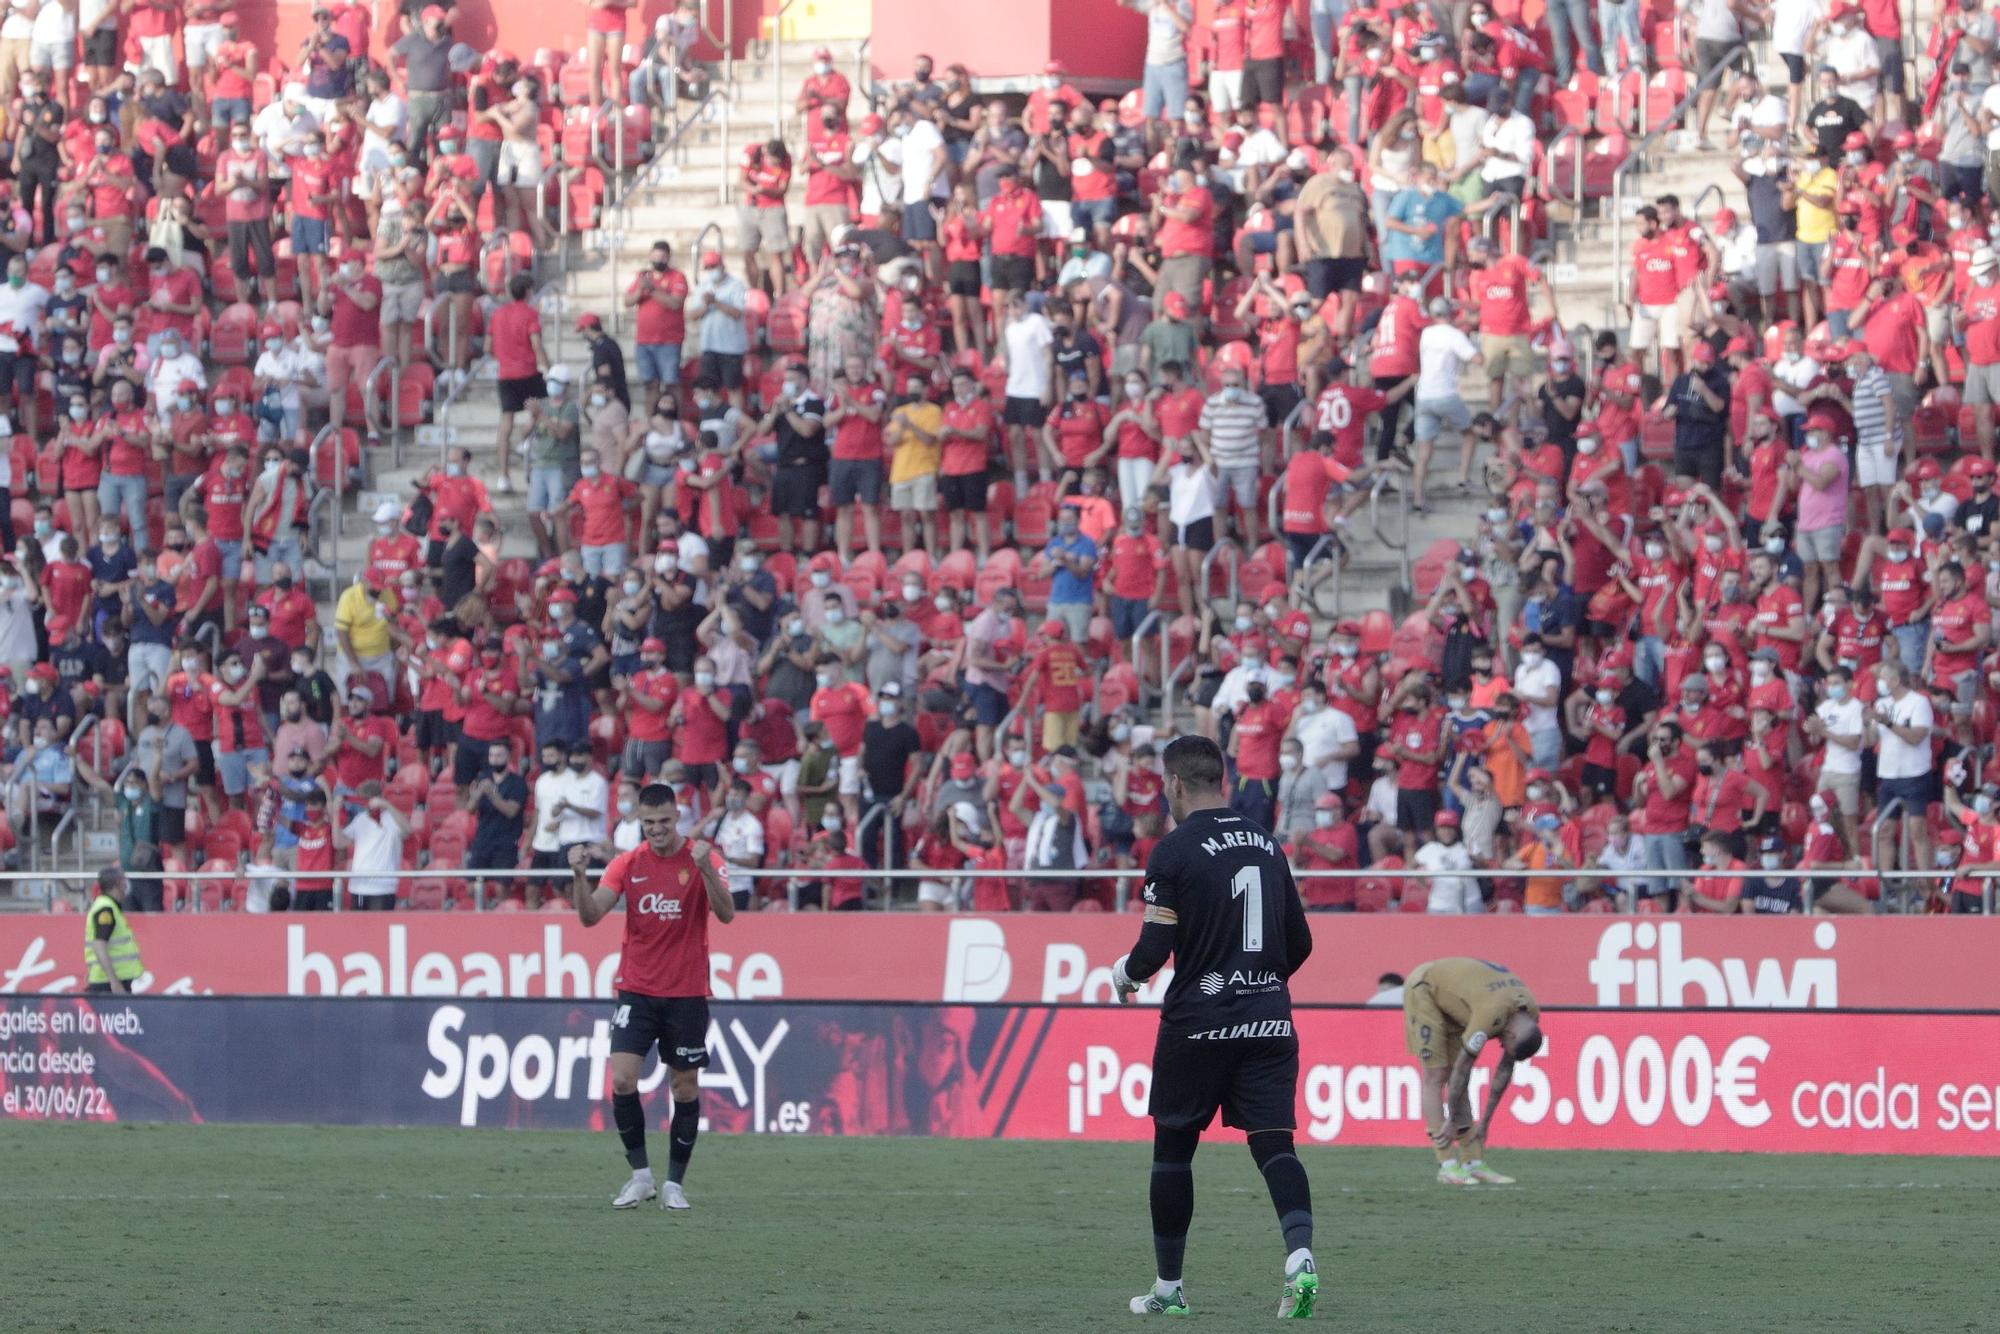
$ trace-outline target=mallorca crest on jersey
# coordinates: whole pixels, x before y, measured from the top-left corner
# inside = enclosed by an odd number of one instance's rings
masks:
[[[678,884],[684,887],[688,884],[690,876],[690,872],[684,868],[678,872]]]

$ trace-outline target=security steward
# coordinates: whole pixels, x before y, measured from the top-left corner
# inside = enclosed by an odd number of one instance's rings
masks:
[[[131,993],[133,983],[145,972],[137,943],[123,909],[126,887],[125,873],[118,866],[106,866],[97,875],[97,893],[85,915],[85,961],[87,972],[87,991],[94,993]]]

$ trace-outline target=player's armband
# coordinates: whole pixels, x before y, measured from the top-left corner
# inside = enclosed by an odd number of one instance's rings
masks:
[[[1144,909],[1141,922],[1173,925],[1178,923],[1178,913],[1172,908],[1155,904],[1148,904]]]

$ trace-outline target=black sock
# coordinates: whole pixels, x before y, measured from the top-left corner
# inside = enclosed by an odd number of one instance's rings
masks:
[[[1150,1200],[1157,1279],[1176,1284],[1181,1279],[1186,1240],[1194,1209],[1192,1158],[1199,1138],[1196,1132],[1158,1126],[1150,1182]]]
[[[1311,1247],[1314,1234],[1309,1181],[1295,1152],[1292,1135],[1288,1132],[1266,1132],[1250,1137],[1250,1144],[1254,1159],[1264,1177],[1276,1211],[1287,1251]]]
[[[700,1116],[700,1101],[698,1097],[687,1101],[675,1100],[669,1131],[670,1137],[669,1152],[668,1181],[677,1184],[682,1183],[698,1132]]]
[[[645,1143],[645,1116],[639,1093],[614,1093],[612,1097],[614,1122],[625,1150],[628,1163],[635,1171],[648,1167],[648,1158]]]

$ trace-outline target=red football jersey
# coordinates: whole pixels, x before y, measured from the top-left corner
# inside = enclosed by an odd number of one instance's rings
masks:
[[[625,896],[625,927],[619,971],[613,982],[616,988],[658,998],[706,997],[710,994],[707,933],[710,910],[706,891],[689,842],[684,841],[675,853],[661,857],[644,844],[612,859],[600,882]]]

